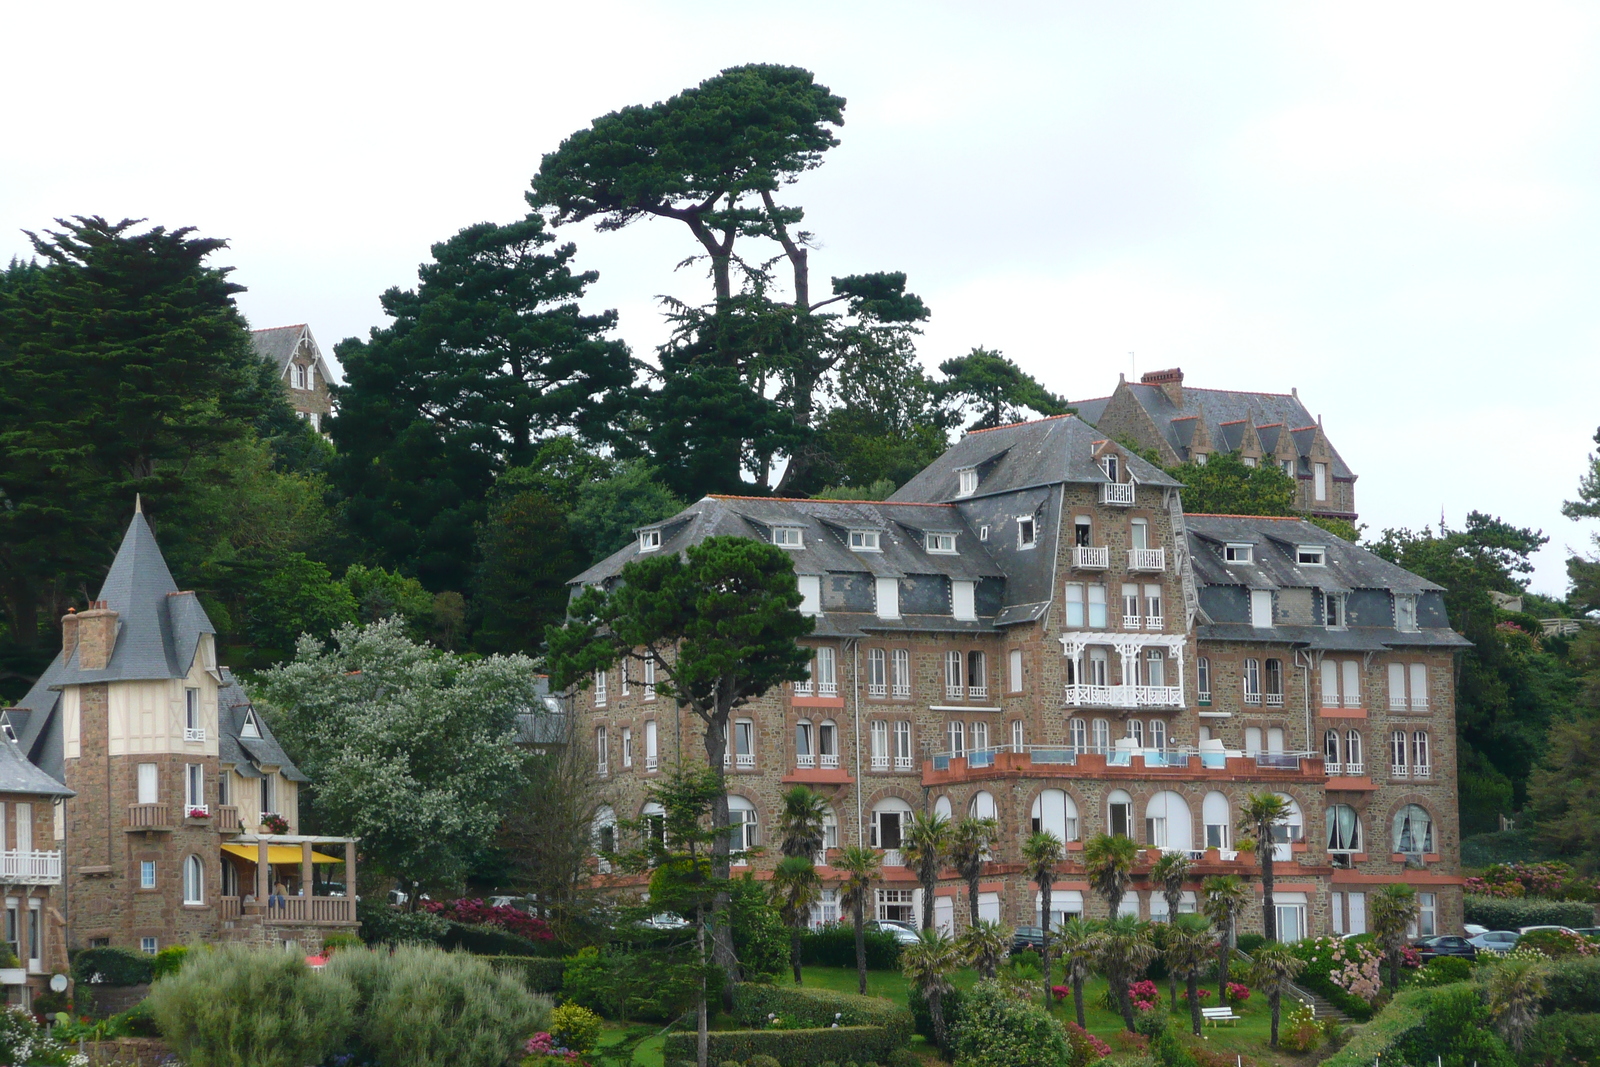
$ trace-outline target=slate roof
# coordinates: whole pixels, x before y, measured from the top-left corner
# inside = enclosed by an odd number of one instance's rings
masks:
[[[285,326],[251,331],[251,339],[258,355],[274,364],[281,378],[286,372],[290,361],[304,339],[309,343],[314,359],[317,372],[325,380],[331,382],[336,380],[329,371],[329,367],[314,339],[307,324]]]
[[[1028,488],[1063,484],[1098,484],[1110,481],[1093,455],[1096,445],[1106,438],[1091,425],[1073,414],[966,433],[959,441],[889,498],[891,502],[945,502],[974,499]],[[1144,485],[1177,486],[1181,483],[1137,456],[1128,454],[1126,466],[1134,480]],[[959,471],[975,467],[979,473],[977,492],[967,497],[958,497]]]
[[[76,793],[29,761],[20,744],[0,734],[0,793],[9,793],[43,795],[57,797],[73,797]]]
[[[219,762],[224,765],[232,764],[243,777],[251,778],[264,777],[268,772],[263,768],[276,767],[287,779],[299,782],[311,781],[298,768],[279,745],[262,715],[256,710],[254,716],[260,738],[245,737],[242,732],[248,715],[254,710],[250,699],[228,668],[224,667],[220,669],[221,680],[218,695],[219,743]]]

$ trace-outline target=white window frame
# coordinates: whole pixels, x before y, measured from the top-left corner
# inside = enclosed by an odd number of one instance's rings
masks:
[[[856,552],[881,552],[881,536],[880,531],[854,529],[849,531],[848,544],[851,551]]]
[[[966,621],[976,621],[976,581],[952,579],[951,586],[952,617],[957,620]]]
[[[1299,566],[1326,566],[1326,547],[1321,545],[1296,545],[1296,561]]]
[[[979,529],[979,541],[989,541],[989,524],[982,524]]]
[[[874,647],[867,650],[867,692],[869,698],[883,699],[888,696],[888,657],[885,649]]]
[[[201,906],[205,905],[204,864],[198,855],[191,854],[185,858],[183,866],[183,901],[186,906]]]
[[[602,725],[595,728],[595,748],[597,775],[604,777],[608,772],[608,748],[607,727]]]
[[[632,731],[630,726],[623,726],[621,730],[622,767],[627,768],[633,767],[632,742]]]
[[[1023,650],[1019,648],[1008,650],[1008,693],[1020,693],[1024,691],[1024,667]]]
[[[643,700],[653,702],[656,698],[656,663],[653,653],[646,653],[643,662]]]
[[[1210,663],[1209,657],[1199,656],[1196,661],[1197,683],[1197,699],[1199,704],[1210,705],[1212,696]]]
[[[899,592],[898,579],[894,577],[877,577],[875,581],[875,604],[877,617],[884,619],[897,619],[901,617],[899,601]]]
[[[186,814],[189,809],[206,809],[205,795],[204,764],[185,764],[185,800]]]
[[[914,758],[912,750],[912,723],[908,720],[901,719],[893,721],[893,753],[896,770],[914,770]]]
[[[1260,660],[1252,657],[1248,657],[1243,660],[1241,672],[1242,700],[1245,705],[1254,706],[1260,706],[1262,697]]]
[[[964,497],[971,496],[976,492],[979,482],[979,476],[976,468],[958,468],[958,484],[957,497]]]
[[[1025,731],[1023,719],[1014,719],[1011,723],[1011,744],[1013,751],[1022,752],[1025,747],[1024,735]]]
[[[787,549],[804,549],[804,536],[803,531],[800,527],[776,526],[771,528],[771,543],[776,546]]]
[[[662,531],[659,527],[651,529],[638,531],[638,552],[645,553],[658,551],[662,544]]]
[[[1034,515],[1017,516],[1018,542],[1017,546],[1019,550],[1026,550],[1035,548],[1038,542],[1037,531],[1037,521]]]
[[[1338,630],[1346,629],[1348,625],[1346,611],[1346,595],[1342,593],[1324,593],[1325,629]]]
[[[154,936],[143,936],[140,941],[142,953],[148,955],[156,955],[158,951],[158,938]]]
[[[1328,499],[1328,464],[1321,462],[1313,464],[1314,501],[1323,502]]]
[[[1103,584],[1091,584],[1086,587],[1087,593],[1087,628],[1094,629],[1106,629],[1108,625],[1107,598],[1107,587]]]
[[[1410,594],[1403,594],[1395,593],[1394,597],[1395,605],[1394,610],[1396,629],[1402,632],[1420,632],[1417,610],[1417,596]]]
[[[158,765],[154,763],[139,763],[136,772],[137,804],[160,803],[159,776]]]
[[[261,738],[261,733],[253,708],[246,710],[245,720],[241,727],[240,733],[241,737],[250,738]]]
[[[957,534],[947,532],[926,532],[925,537],[925,549],[930,554],[957,554],[956,542]]]
[[[890,682],[891,686],[891,695],[896,698],[909,698],[912,693],[912,677],[910,663],[910,654],[908,649],[897,648],[892,650]]]
[[[206,732],[201,720],[200,689],[192,687],[185,687],[185,742],[203,742],[206,738]]]
[[[608,701],[607,670],[597,670],[594,675],[593,692],[593,705],[598,708],[607,706]]]
[[[1226,543],[1224,547],[1223,557],[1225,562],[1233,564],[1253,564],[1253,544],[1245,543]]]
[[[140,878],[139,889],[144,890],[153,890],[157,888],[157,860],[140,860]]]

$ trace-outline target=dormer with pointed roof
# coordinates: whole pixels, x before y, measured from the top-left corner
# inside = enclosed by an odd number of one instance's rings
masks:
[[[333,411],[329,386],[333,379],[330,368],[306,323],[251,331],[251,338],[257,354],[273,365],[296,412],[320,431],[325,431],[325,421]]]

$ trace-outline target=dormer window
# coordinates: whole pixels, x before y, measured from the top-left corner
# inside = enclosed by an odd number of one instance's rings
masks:
[[[1036,521],[1032,515],[1018,517],[1018,548],[1033,548],[1036,544]]]
[[[662,531],[658,528],[646,530],[641,530],[638,534],[639,552],[652,552],[660,549],[662,542]]]
[[[849,546],[852,551],[863,552],[876,552],[881,551],[880,540],[880,532],[871,530],[851,530],[849,534]]]
[[[1346,606],[1344,594],[1328,593],[1325,597],[1325,623],[1328,629],[1343,629],[1347,626],[1346,615]]]
[[[1224,546],[1224,560],[1229,563],[1236,563],[1249,564],[1253,563],[1253,545],[1246,543],[1229,543]]]
[[[978,486],[979,478],[977,470],[973,468],[958,469],[958,496],[969,496],[975,493]]]
[[[1325,547],[1318,545],[1298,545],[1296,551],[1297,563],[1301,565],[1321,566],[1325,565]]]
[[[1115,455],[1108,455],[1103,458],[1102,464],[1102,468],[1107,477],[1113,482],[1118,481],[1120,471],[1119,458]]]
[[[956,554],[956,535],[952,533],[945,533],[927,532],[925,536],[926,552],[933,554]]]
[[[1401,594],[1395,594],[1395,620],[1397,629],[1406,632],[1416,632],[1419,628],[1417,618],[1417,604],[1415,595]]]
[[[9,740],[13,742],[17,741],[16,734],[12,724],[8,721],[0,723],[0,730],[3,730],[5,737]]]
[[[785,548],[798,549],[804,546],[802,529],[797,527],[773,527],[771,533],[771,543],[776,546]]]
[[[247,709],[244,721],[240,730],[241,737],[250,738],[261,738],[261,733],[253,709]]]

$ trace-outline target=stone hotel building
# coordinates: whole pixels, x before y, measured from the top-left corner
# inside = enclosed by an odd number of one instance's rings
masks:
[[[1422,932],[1459,928],[1461,916],[1454,744],[1453,655],[1467,643],[1449,629],[1439,588],[1301,519],[1184,514],[1175,481],[1076,415],[970,433],[884,503],[706,497],[671,519],[638,531],[637,542],[575,578],[574,584],[610,584],[626,562],[723,534],[763,539],[791,554],[814,632],[811,677],[738,710],[729,745],[729,798],[745,846],[769,844],[784,790],[804,782],[828,800],[827,852],[858,842],[884,850],[876,916],[917,920],[926,906],[945,927],[964,923],[967,887],[948,870],[928,902],[897,851],[908,819],[924,812],[997,817],[1003,834],[980,884],[979,913],[1016,925],[1039,922],[1037,891],[1022,872],[1020,844],[1034,828],[1050,829],[1068,844],[1053,900],[1054,916],[1105,913],[1084,878],[1082,842],[1101,832],[1126,835],[1144,846],[1124,911],[1159,920],[1167,906],[1146,875],[1162,851],[1182,850],[1195,860],[1185,910],[1207,874],[1240,873],[1259,891],[1257,857],[1235,847],[1236,813],[1247,794],[1271,790],[1289,799],[1291,816],[1274,847],[1278,925],[1287,937],[1365,930],[1367,896],[1387,883],[1408,882],[1420,892]],[[679,760],[703,759],[697,720],[657,698],[649,668],[600,676],[574,699],[579,732],[610,792],[596,831],[648,811],[650,783]],[[817,922],[839,917],[831,887],[816,911]],[[774,861],[759,854],[748,860],[759,872]]]

